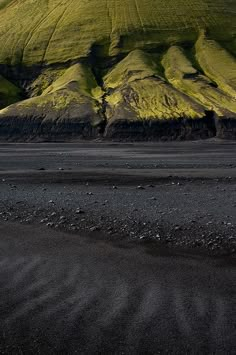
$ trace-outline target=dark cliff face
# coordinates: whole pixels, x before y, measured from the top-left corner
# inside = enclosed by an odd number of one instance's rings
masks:
[[[66,139],[78,137],[85,138],[103,137],[115,139],[140,139],[151,140],[196,139],[217,136],[223,138],[235,138],[236,100],[236,20],[236,3],[231,0],[172,1],[171,5],[161,0],[149,0],[144,2],[140,0],[92,1],[86,2],[79,0],[67,2],[54,1],[10,1],[0,0],[0,139]]]

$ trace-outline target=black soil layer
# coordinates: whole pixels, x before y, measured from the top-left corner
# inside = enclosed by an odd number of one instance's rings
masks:
[[[50,119],[45,120],[45,116],[35,115],[34,110],[29,114],[19,116],[19,112],[16,110],[15,114],[0,119],[0,141],[17,142],[51,142],[60,141],[69,142],[76,139],[83,139],[87,140],[98,139],[134,142],[139,141],[184,141],[214,138],[215,137],[223,139],[236,140],[236,119],[224,117],[219,118],[211,111],[206,111],[205,116],[200,119],[194,119],[182,118],[170,120],[150,119],[144,120],[121,118],[108,121],[103,111],[100,112],[101,117],[98,123],[94,124],[90,112],[85,110],[83,119],[78,117],[58,120],[53,110],[50,114]],[[67,115],[63,112],[62,117]]]
[[[123,119],[115,120],[108,123],[104,120],[99,125],[95,126],[90,122],[89,118],[83,122],[78,119],[63,121],[53,120],[44,122],[42,117],[27,116],[22,118],[18,116],[16,111],[16,116],[6,117],[0,121],[0,141],[19,142],[49,142],[60,141],[69,142],[74,139],[87,139],[85,140],[98,139],[124,141],[175,141],[207,139],[215,137],[223,139],[236,140],[236,119],[222,118],[218,119],[214,117],[213,113],[207,113],[205,118],[192,120],[194,119],[181,118],[173,120],[148,120],[144,121]]]

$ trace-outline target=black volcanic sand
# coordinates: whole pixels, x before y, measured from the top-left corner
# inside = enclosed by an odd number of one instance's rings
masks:
[[[236,142],[209,141],[159,144],[152,143],[121,144],[117,143],[25,144],[0,144],[0,155],[0,353],[5,354],[159,354],[234,354],[236,347],[235,255],[236,243],[235,223],[236,219]]]
[[[235,320],[236,310],[235,272],[236,266],[235,259],[201,257],[180,253],[173,253],[147,246],[118,247],[103,241],[92,243],[83,236],[69,235],[43,227],[21,226],[7,223],[0,226],[0,263],[1,267],[0,290],[1,311],[0,334],[0,354],[159,354],[235,354],[236,336]]]
[[[208,141],[173,143],[138,143],[134,144],[104,143],[40,144],[0,144],[0,220],[28,224],[41,224],[48,227],[76,233],[85,232],[95,241],[101,239],[112,241],[143,242],[150,241],[163,246],[191,249],[218,255],[234,254],[236,249],[235,225],[236,221],[236,142]]]

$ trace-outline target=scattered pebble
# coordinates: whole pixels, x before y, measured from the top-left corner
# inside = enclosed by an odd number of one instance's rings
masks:
[[[97,226],[94,226],[90,228],[90,231],[95,232],[93,231],[98,231],[101,229]]]
[[[46,224],[46,226],[52,228],[54,225],[54,223],[52,222],[50,222]]]
[[[85,213],[81,208],[77,208],[76,210],[76,214],[84,214]]]

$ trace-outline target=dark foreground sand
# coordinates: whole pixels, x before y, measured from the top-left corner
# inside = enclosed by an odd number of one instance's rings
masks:
[[[0,144],[0,354],[71,354],[75,353],[90,354],[163,354],[234,354],[236,350],[236,261],[235,257],[236,239],[235,229],[236,213],[236,144],[232,142],[205,141],[188,143],[146,144],[77,143],[69,144]]]
[[[20,226],[9,224],[7,228],[4,224],[0,226],[1,239],[0,244],[1,286],[0,290],[1,311],[0,334],[0,352],[6,354],[71,354],[75,353],[90,354],[156,354],[160,353],[181,354],[235,354],[236,339],[235,316],[236,315],[235,260],[222,258],[213,259],[180,253],[173,253],[147,246],[128,247],[124,244],[117,247],[102,241],[94,243],[86,238],[48,230],[44,227]]]

